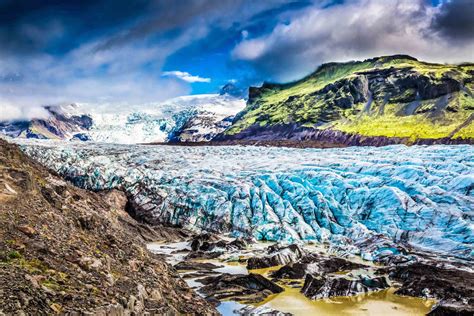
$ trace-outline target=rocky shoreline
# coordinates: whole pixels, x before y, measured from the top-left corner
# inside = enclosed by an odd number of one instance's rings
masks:
[[[391,262],[385,265],[376,265],[351,258],[342,258],[308,245],[292,245],[273,244],[263,247],[253,240],[233,239],[212,234],[204,233],[176,246],[170,245],[171,251],[166,256],[171,262],[178,261],[174,266],[188,282],[205,298],[218,306],[221,302],[234,301],[248,306],[241,307],[234,313],[245,315],[264,311],[270,315],[286,315],[285,311],[269,310],[268,306],[260,304],[290,288],[295,288],[310,300],[335,299],[342,297],[360,296],[362,300],[364,295],[391,288],[395,290],[394,294],[422,298],[432,308],[425,311],[430,315],[443,315],[448,311],[457,315],[471,315],[473,310],[474,275],[467,262],[462,263],[438,261],[427,253],[411,253],[410,260],[402,263]],[[160,253],[163,249],[163,244],[149,246],[150,251]],[[231,265],[226,268],[222,265]]]

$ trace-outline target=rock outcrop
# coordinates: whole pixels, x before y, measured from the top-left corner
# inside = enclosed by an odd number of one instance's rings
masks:
[[[210,300],[214,299],[219,300],[230,299],[241,302],[245,304],[257,303],[263,300],[270,295],[273,294],[282,292],[284,289],[261,275],[251,273],[247,275],[233,274],[222,274],[218,276],[212,276],[197,280],[197,281],[205,285],[199,291],[206,295],[206,299]]]
[[[71,186],[23,154],[17,147],[0,139],[0,281],[0,314],[66,314],[75,315],[88,313],[105,315],[180,314],[217,314],[216,310],[191,290],[175,271],[159,257],[148,252],[145,247],[145,241],[182,237],[166,227],[156,230],[135,221],[123,210],[127,200],[123,192],[115,191],[93,193]]]
[[[277,245],[274,245],[267,248],[267,255],[263,256],[258,256],[249,258],[247,262],[247,269],[258,269],[276,266],[283,265],[296,261],[303,256],[304,252],[298,245],[294,244],[282,247]]]
[[[310,299],[319,299],[340,296],[351,296],[384,289],[389,287],[389,286],[385,277],[373,277],[361,275],[357,277],[341,276],[316,276],[309,274],[305,277],[305,282],[301,292]]]
[[[265,83],[260,87],[249,87],[249,97],[246,108],[237,114],[231,127],[214,140],[264,140],[268,141],[287,140],[321,141],[353,146],[365,145],[414,144],[432,144],[473,143],[474,139],[472,120],[474,113],[474,64],[450,65],[442,65],[423,62],[406,55],[378,57],[362,61],[323,64],[313,74],[294,82],[286,84],[275,84]]]
[[[330,257],[314,254],[309,254],[304,256],[298,261],[287,264],[271,274],[272,277],[278,279],[302,279],[309,273],[313,275],[324,275],[332,273],[348,271],[368,267],[361,264],[355,263],[342,258],[331,256]]]
[[[428,262],[417,262],[409,264],[398,265],[389,269],[390,273],[390,278],[401,283],[401,287],[396,292],[396,294],[438,299],[442,300],[441,305],[445,302],[453,308],[457,306],[461,308],[474,305],[474,273],[468,271],[464,268],[460,268],[450,265],[446,265],[430,261]]]

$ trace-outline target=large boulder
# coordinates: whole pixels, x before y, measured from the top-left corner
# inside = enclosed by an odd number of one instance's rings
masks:
[[[328,257],[315,254],[309,254],[302,257],[298,262],[290,263],[271,273],[272,277],[279,279],[285,278],[290,279],[303,279],[308,272],[314,275],[324,275],[330,273],[342,272],[362,268],[366,268],[367,266],[349,261],[345,259],[332,256]]]
[[[304,251],[296,244],[292,244],[288,246],[281,247],[277,245],[273,245],[267,248],[267,255],[260,257],[252,257],[248,259],[247,265],[247,269],[258,269],[288,264],[288,263],[295,262],[300,259],[304,255]]]
[[[298,262],[294,263],[290,263],[271,273],[270,276],[277,279],[303,279],[307,273],[306,270],[308,265],[304,263]]]
[[[216,265],[212,263],[208,262],[187,261],[182,261],[173,266],[177,270],[183,271],[200,270],[211,270],[223,267],[222,265]]]
[[[209,233],[202,233],[204,234],[197,235],[191,240],[190,245],[192,251],[216,251],[216,247],[221,250],[223,249],[230,250],[242,250],[247,248],[248,243],[245,239],[241,238],[237,238],[229,242],[224,241],[217,235]]]
[[[205,285],[199,290],[206,295],[207,300],[219,300],[230,299],[247,304],[260,302],[270,295],[282,292],[284,289],[273,282],[258,274],[250,274],[246,275],[240,274],[235,275],[226,273],[218,276],[212,276],[197,280],[197,281]]]
[[[221,241],[219,237],[217,235],[209,233],[204,233],[193,237],[193,238],[190,243],[190,246],[193,251],[199,251],[197,250],[206,251],[212,250],[215,247],[217,242],[223,242],[225,245],[225,242]]]
[[[433,308],[428,314],[428,316],[443,316],[447,315],[458,316],[470,316],[474,315],[474,306],[471,306],[457,302],[447,301],[441,301],[440,303],[436,304]]]
[[[413,296],[428,298],[434,298],[442,300],[449,300],[452,302],[458,302],[464,305],[474,306],[474,273],[470,272],[465,269],[459,269],[451,265],[447,266],[426,262],[416,262],[411,264],[391,267],[390,278],[399,282],[403,285],[394,293],[402,295]]]
[[[304,295],[311,299],[320,299],[338,296],[352,296],[372,291],[382,290],[389,287],[389,286],[385,277],[380,277],[360,276],[356,277],[340,276],[329,276],[331,277],[317,276],[307,274],[306,276],[304,285],[301,291]]]

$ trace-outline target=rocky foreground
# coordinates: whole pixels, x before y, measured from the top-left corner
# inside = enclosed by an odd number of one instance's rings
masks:
[[[359,260],[355,257],[343,258],[333,254],[316,245],[272,244],[267,247],[261,247],[252,239],[232,239],[207,233],[192,237],[187,243],[165,245],[161,244],[149,246],[151,250],[160,253],[167,249],[166,257],[189,283],[195,285],[198,292],[211,302],[218,304],[224,301],[233,301],[249,305],[236,310],[235,313],[246,315],[254,314],[277,315],[287,315],[282,312],[271,310],[265,305],[255,308],[270,298],[291,288],[297,289],[310,300],[332,299],[340,297],[353,297],[394,288],[396,295],[418,297],[435,303],[428,315],[472,315],[474,300],[474,275],[469,262],[460,262],[449,261],[430,253],[414,251],[404,258],[393,257],[384,264],[375,265],[370,262]]]
[[[174,269],[159,257],[148,252],[144,246],[147,241],[165,240],[170,241],[182,237],[180,231],[161,227],[154,229],[135,221],[124,211],[126,202],[125,195],[118,191],[94,193],[71,186],[25,156],[17,147],[0,139],[0,315],[44,315],[49,314],[90,315],[193,314],[217,314],[216,310],[187,286]]]

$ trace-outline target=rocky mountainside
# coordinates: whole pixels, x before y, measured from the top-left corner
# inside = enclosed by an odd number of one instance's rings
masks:
[[[299,81],[288,84],[274,84],[264,83],[261,87],[249,89],[249,98],[246,109],[236,116],[232,126],[217,139],[244,139],[265,140],[288,139],[321,140],[352,145],[381,145],[395,143],[472,143],[474,139],[474,64],[445,65],[422,62],[412,57],[403,55],[395,55],[375,58],[357,62],[323,64],[315,72]]]
[[[0,315],[27,314],[33,315],[62,314],[80,315],[87,314],[101,315],[160,314],[216,314],[215,309],[193,292],[169,265],[160,257],[146,251],[144,243],[151,240],[172,240],[180,237],[175,230],[162,227],[155,230],[132,219],[124,210],[127,201],[123,193],[116,191],[93,193],[71,186],[25,156],[17,147],[0,139]]]
[[[74,104],[69,105],[55,106],[46,106],[45,110],[49,113],[49,117],[45,119],[34,119],[27,121],[0,121],[0,133],[4,134],[10,137],[17,138],[53,139],[75,139],[73,138],[83,139],[83,133],[92,128],[93,122],[91,116],[88,114],[78,112],[78,106]]]

